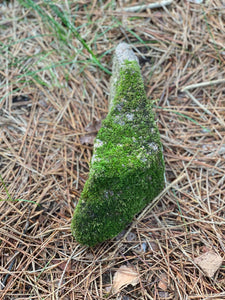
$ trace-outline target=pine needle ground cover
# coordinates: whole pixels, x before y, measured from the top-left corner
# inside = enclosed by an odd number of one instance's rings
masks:
[[[225,10],[223,1],[204,1],[201,5],[194,1],[173,1],[168,7],[131,11],[121,11],[125,7],[142,5],[142,1],[40,1],[22,0],[0,2],[0,48],[1,54],[0,77],[0,280],[0,298],[5,299],[168,299],[223,299],[225,295],[225,242],[225,99],[225,49],[224,36]],[[154,109],[162,143],[166,170],[166,187],[159,197],[143,210],[120,235],[93,248],[82,246],[72,237],[70,225],[74,210],[89,174],[89,165],[92,156],[93,140],[99,128],[98,123],[107,116],[113,51],[121,41],[131,44],[140,61],[147,97],[154,102]]]

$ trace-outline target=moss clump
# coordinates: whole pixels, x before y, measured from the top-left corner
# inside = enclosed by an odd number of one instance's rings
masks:
[[[164,186],[164,164],[160,139],[158,129],[154,121],[154,115],[152,111],[152,106],[146,96],[138,62],[126,60],[120,67],[118,79],[114,84],[114,96],[112,100],[110,112],[104,121],[95,141],[94,152],[90,168],[89,178],[86,183],[80,199],[74,213],[71,226],[73,235],[78,242],[85,245],[92,246],[117,235],[133,219],[134,215],[138,213],[152,200],[157,196]]]

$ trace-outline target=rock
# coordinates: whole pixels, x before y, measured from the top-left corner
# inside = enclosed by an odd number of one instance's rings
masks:
[[[137,58],[128,44],[122,43],[117,46],[114,57],[113,66],[113,74],[111,80],[110,101],[109,112],[100,129],[95,140],[93,157],[90,166],[90,173],[74,213],[71,226],[73,236],[80,243],[85,245],[92,246],[115,236],[123,230],[132,220],[135,214],[139,213],[142,209],[160,193],[164,186],[164,163],[160,139],[159,132],[154,120],[154,115],[152,111],[152,103],[147,99]]]

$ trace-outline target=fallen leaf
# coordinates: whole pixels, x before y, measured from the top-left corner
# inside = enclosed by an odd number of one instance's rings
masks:
[[[206,252],[194,259],[194,261],[204,272],[208,277],[213,277],[215,273],[220,267],[223,261],[223,259],[220,255],[216,253],[212,250],[211,250],[207,252]]]
[[[81,144],[88,144],[93,145],[94,143],[94,141],[98,132],[101,127],[102,120],[98,120],[98,119],[94,117],[92,121],[85,127],[85,131],[88,132],[88,133],[83,136],[80,137],[80,140]]]
[[[100,120],[94,117],[92,121],[93,122],[91,122],[85,127],[85,131],[89,132],[98,131],[99,131],[99,130],[101,127],[102,120]]]
[[[81,144],[86,144],[84,143],[92,145],[94,144],[94,140],[97,134],[97,133],[95,134],[88,134],[80,137],[80,140]]]
[[[154,251],[158,251],[159,249],[159,247],[157,243],[151,241],[148,243],[150,250],[154,252]]]
[[[200,249],[200,251],[203,253],[201,254],[211,251],[211,248],[210,248],[206,246],[202,246]]]
[[[120,290],[120,288],[130,284],[134,286],[139,282],[138,277],[139,279],[139,276],[137,272],[135,271],[133,267],[129,267],[125,265],[122,265],[116,272],[114,275],[113,279],[112,290],[115,294],[116,293]]]
[[[158,284],[158,287],[163,290],[166,291],[168,288],[168,277],[166,273],[162,273],[160,276],[160,280]]]

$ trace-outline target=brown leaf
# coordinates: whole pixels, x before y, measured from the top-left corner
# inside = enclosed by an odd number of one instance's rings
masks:
[[[93,122],[91,122],[85,127],[85,131],[89,132],[93,132],[94,131],[98,132],[101,127],[102,120],[100,120],[94,117],[92,121]]]
[[[158,284],[158,287],[163,290],[166,291],[168,288],[168,277],[166,273],[162,273],[160,276],[160,280]]]
[[[112,289],[114,293],[117,293],[120,289],[122,287],[130,284],[134,286],[139,282],[138,278],[140,277],[133,267],[129,267],[125,265],[122,265],[116,272],[114,275],[113,280]]]
[[[209,250],[211,251],[206,252],[194,259],[194,261],[204,272],[208,277],[213,277],[213,276],[215,273],[220,267],[223,261],[223,257],[222,259],[219,254],[215,253],[213,250]]]
[[[94,143],[95,138],[98,132],[101,127],[101,125],[102,121],[94,117],[92,121],[85,127],[85,131],[88,132],[86,135],[80,137],[80,140],[81,144],[88,144],[93,145]]]
[[[152,241],[151,241],[147,244],[149,244],[149,247],[151,251],[158,251],[159,249],[159,248],[158,244]]]
[[[96,136],[97,132],[96,134],[88,134],[80,137],[80,140],[81,144],[86,144],[84,143],[92,145],[94,144],[94,140]]]

